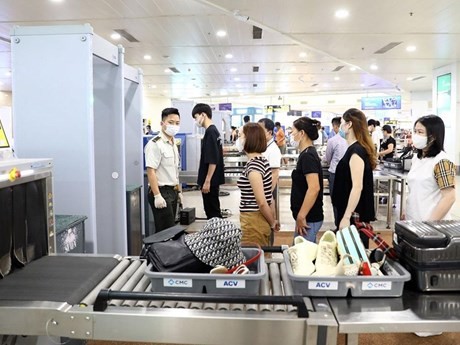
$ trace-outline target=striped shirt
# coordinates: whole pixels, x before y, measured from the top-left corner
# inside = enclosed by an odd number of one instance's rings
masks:
[[[253,171],[258,172],[262,175],[264,193],[268,204],[271,204],[272,196],[271,190],[272,184],[272,175],[270,166],[266,158],[259,156],[261,157],[255,157],[248,161],[237,183],[237,184],[241,191],[240,207],[240,212],[254,212],[259,210],[254,193],[249,180],[249,173]]]

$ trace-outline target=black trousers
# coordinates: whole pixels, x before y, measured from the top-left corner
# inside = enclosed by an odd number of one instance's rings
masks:
[[[206,193],[202,193],[203,203],[207,219],[212,219],[210,218],[217,217],[222,218],[222,217],[219,198],[219,186],[214,187],[210,186],[210,192],[205,194]]]
[[[167,205],[166,207],[161,209],[155,208],[153,191],[149,187],[148,200],[150,205],[153,213],[155,228],[155,232],[159,232],[175,225],[176,216],[178,200],[178,192],[171,186],[160,186],[159,189],[162,196],[165,200]]]

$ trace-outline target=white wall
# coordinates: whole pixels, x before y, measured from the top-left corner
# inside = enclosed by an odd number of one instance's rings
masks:
[[[161,113],[164,108],[171,107],[171,100],[168,98],[164,98],[152,97],[144,95],[143,104],[143,111],[142,118],[150,120],[152,129],[154,131],[158,131],[162,128],[160,126],[161,118]]]
[[[8,91],[0,91],[0,106],[6,106],[11,107],[12,101],[12,93]]]

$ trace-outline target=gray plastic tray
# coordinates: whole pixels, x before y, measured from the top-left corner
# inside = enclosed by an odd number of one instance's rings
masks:
[[[244,275],[230,274],[204,274],[165,272],[152,272],[148,266],[144,274],[150,278],[152,286],[151,291],[156,292],[202,293],[217,294],[243,294],[258,295],[261,282],[267,273],[265,267],[264,252],[262,252],[259,259],[248,267],[252,273]],[[258,254],[259,249],[255,248],[243,248],[243,253],[248,260]]]
[[[305,296],[328,297],[346,297],[350,289],[352,297],[401,297],[405,282],[410,280],[410,275],[408,271],[398,263],[387,259],[386,262],[392,269],[394,275],[380,276],[338,276],[334,277],[330,276],[300,276],[293,273],[287,250],[284,250],[283,254],[286,265],[288,276],[291,281],[294,293]]]

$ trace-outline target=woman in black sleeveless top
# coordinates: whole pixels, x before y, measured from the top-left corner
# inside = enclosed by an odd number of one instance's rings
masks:
[[[357,212],[360,216],[360,221],[367,222],[375,221],[375,215],[373,189],[373,171],[376,167],[377,161],[373,143],[368,132],[366,118],[364,114],[359,109],[351,108],[344,113],[341,122],[340,134],[346,139],[349,146],[344,156],[337,165],[332,198],[333,205],[337,208],[337,225],[338,229],[342,229],[350,225],[352,212]],[[361,236],[365,246],[368,247],[368,238]]]

